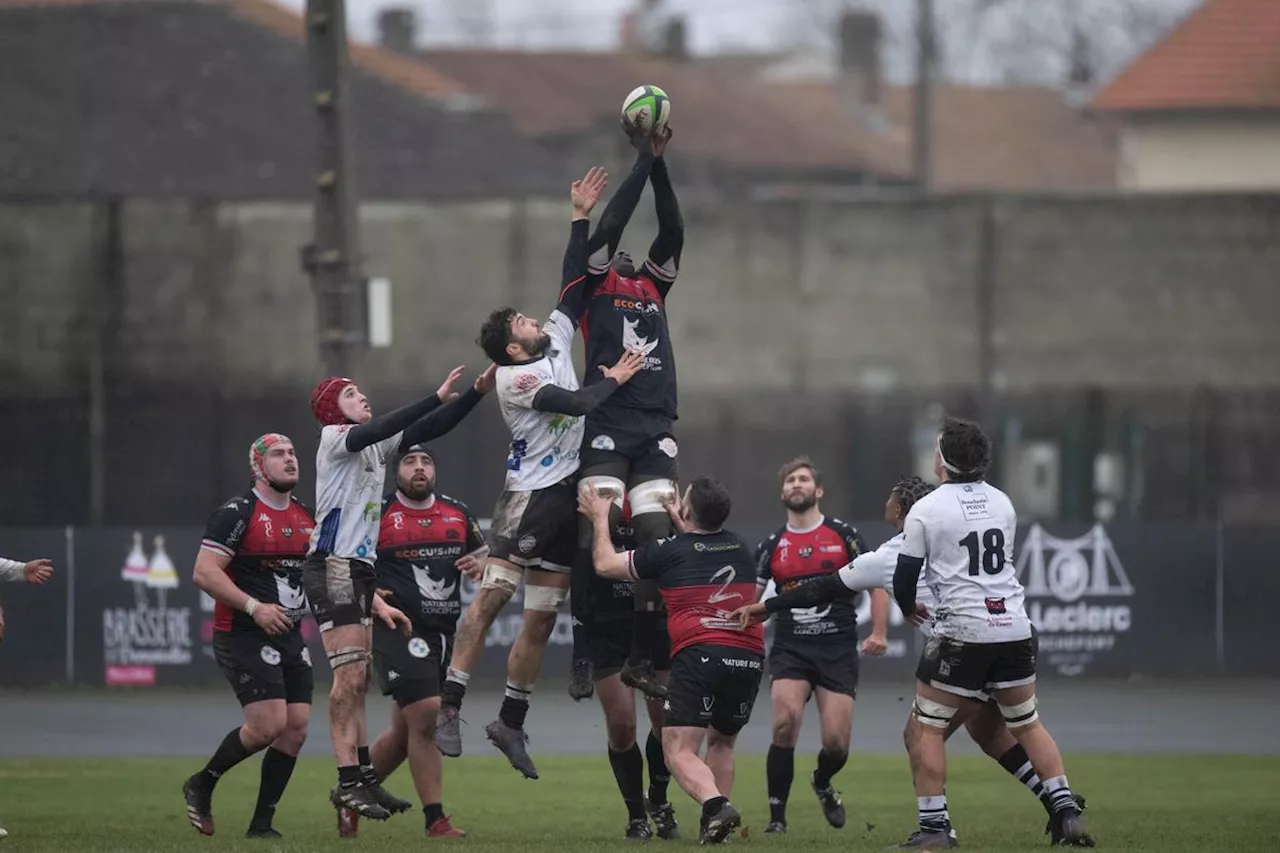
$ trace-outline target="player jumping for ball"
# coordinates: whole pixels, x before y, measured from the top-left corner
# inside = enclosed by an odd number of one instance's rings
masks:
[[[567,301],[580,291],[566,286],[564,297],[543,323],[507,307],[495,310],[483,324],[477,342],[497,367],[496,386],[502,415],[511,435],[504,489],[494,508],[488,555],[480,590],[461,620],[452,660],[444,683],[436,743],[444,756],[460,756],[462,749],[459,714],[471,673],[484,644],[489,626],[524,581],[523,629],[510,650],[505,696],[498,718],[486,726],[486,737],[506,755],[512,766],[528,778],[539,778],[527,750],[524,723],[544,652],[566,593],[576,544],[576,491],[584,417],[637,376],[644,358],[635,350],[621,354],[616,364],[597,368],[600,380],[580,388],[570,352],[578,314]],[[581,279],[587,271],[589,216],[609,178],[598,166],[571,186],[572,225],[562,273],[565,285]]]
[[[591,253],[608,250],[578,278],[567,282],[560,301],[574,310],[573,320],[581,324],[586,356],[586,388],[602,380],[598,367],[615,362],[625,350],[640,350],[644,355],[644,369],[634,380],[587,416],[582,449],[582,486],[612,497],[614,524],[625,497],[629,498],[637,547],[643,547],[671,533],[671,524],[663,504],[676,496],[678,446],[673,432],[677,413],[676,369],[665,304],[677,275],[683,244],[683,223],[664,155],[672,132],[667,125],[651,136],[624,125],[639,157],[606,209],[588,247]],[[635,588],[635,617],[630,651],[621,675],[624,683],[661,699],[667,688],[655,677],[653,663],[661,598],[652,579],[639,579]],[[574,655],[570,693],[576,700],[591,696],[593,688],[583,623],[586,592],[591,576],[592,519],[582,519],[574,568],[571,607],[575,618]],[[639,270],[628,252],[617,250],[626,226],[648,181],[653,187],[659,232]]]

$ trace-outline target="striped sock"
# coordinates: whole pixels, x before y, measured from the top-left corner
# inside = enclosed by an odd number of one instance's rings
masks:
[[[529,707],[529,701],[534,685],[530,683],[521,683],[507,680],[504,698],[500,713],[500,720],[509,727],[516,729],[522,729]]]
[[[944,795],[933,797],[918,797],[918,805],[919,825],[922,832],[947,832],[951,827],[946,801],[946,797]]]
[[[997,759],[1001,766],[1016,778],[1036,796],[1040,799],[1046,810],[1052,814],[1050,800],[1044,791],[1044,787],[1021,744],[1016,744]]]
[[[1053,814],[1068,810],[1077,811],[1078,807],[1065,775],[1044,780],[1043,784],[1045,792],[1049,798]]]

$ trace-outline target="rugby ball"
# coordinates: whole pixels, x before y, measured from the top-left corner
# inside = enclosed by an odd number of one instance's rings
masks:
[[[671,103],[666,92],[657,86],[645,85],[636,88],[629,93],[624,101],[621,113],[623,119],[629,127],[634,128],[647,135],[651,135],[662,130],[670,119]]]

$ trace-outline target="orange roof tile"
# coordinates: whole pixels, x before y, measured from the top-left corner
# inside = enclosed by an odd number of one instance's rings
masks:
[[[1091,106],[1095,109],[1133,111],[1228,108],[1280,108],[1280,0],[1207,0],[1161,41],[1125,69],[1096,96]]]

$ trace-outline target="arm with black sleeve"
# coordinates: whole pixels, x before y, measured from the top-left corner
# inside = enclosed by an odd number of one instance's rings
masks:
[[[853,598],[858,592],[848,588],[844,583],[839,573],[833,573],[774,596],[764,602],[766,611],[772,614],[788,609],[813,607],[830,603],[837,600]]]
[[[556,308],[570,318],[575,325],[579,322],[586,310],[593,284],[588,274],[589,256],[589,218],[575,218],[571,225],[571,230],[563,261],[562,274],[562,286]]]
[[[532,401],[532,408],[538,411],[576,416],[586,415],[603,403],[620,385],[614,378],[606,378],[597,382],[574,391],[554,385],[546,385],[538,390]]]
[[[607,247],[611,256],[621,242],[622,235],[641,198],[645,185],[649,179],[655,160],[651,151],[641,151],[631,170],[605,208],[596,231],[590,236],[588,255],[594,254],[602,248]]]
[[[398,449],[402,452],[407,448],[419,443],[431,441],[448,433],[462,421],[482,399],[485,395],[472,386],[457,399],[432,410],[409,425],[404,431]]]
[[[904,615],[909,618],[915,614],[917,587],[924,564],[924,558],[899,554],[893,580],[894,598]]]
[[[434,394],[418,402],[408,405],[372,419],[368,422],[354,426],[346,433],[345,440],[346,449],[350,452],[355,453],[406,430],[417,421],[427,416],[442,404],[439,394]]]
[[[659,156],[654,162],[650,177],[654,192],[656,214],[658,222],[658,233],[649,250],[650,271],[664,296],[674,283],[680,262],[684,240],[684,225],[678,202],[670,178],[665,159]]]

